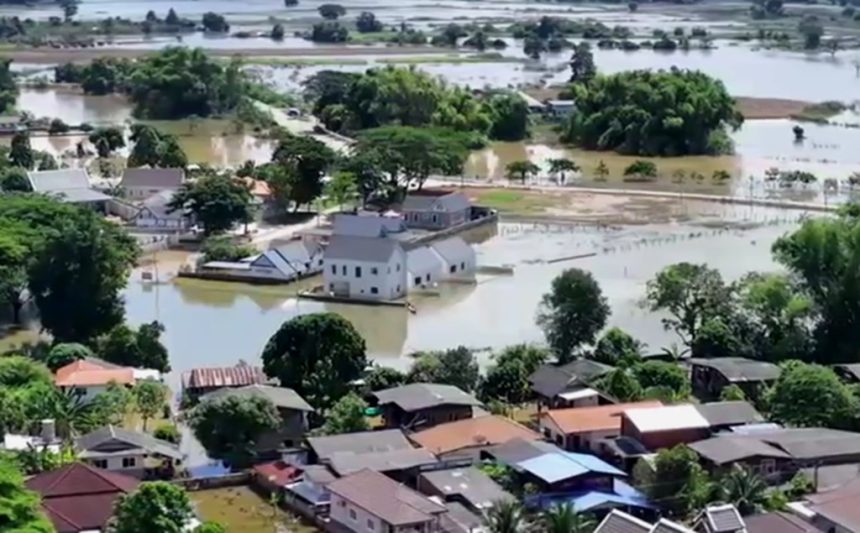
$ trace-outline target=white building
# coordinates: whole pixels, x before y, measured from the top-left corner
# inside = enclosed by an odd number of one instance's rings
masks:
[[[398,217],[388,217],[375,214],[354,215],[350,214],[335,214],[332,230],[332,235],[338,235],[381,238],[386,237],[396,238],[404,236],[408,234],[408,230],[403,220]]]
[[[127,168],[123,173],[120,186],[130,200],[142,200],[163,192],[174,192],[182,187],[185,177],[184,169],[179,168]]]
[[[403,297],[408,289],[406,252],[397,240],[386,238],[340,235],[336,234],[331,239],[324,253],[324,287],[326,291],[335,295],[356,298],[387,300]]]
[[[172,199],[175,191],[171,190],[166,190],[155,194],[143,201],[139,212],[131,219],[131,223],[138,228],[155,229],[169,231],[186,231],[191,225],[191,219],[185,214],[184,209],[179,209],[171,212],[168,206]]]
[[[272,248],[262,253],[236,262],[220,261],[207,262],[200,266],[201,270],[240,277],[245,277],[251,280],[269,280],[290,281],[321,272],[323,265],[323,253],[322,248],[318,243],[307,241],[294,241]]]
[[[462,238],[456,237],[452,237],[431,244],[430,249],[438,255],[442,262],[442,266],[441,279],[461,278],[468,278],[473,276],[476,268],[476,254],[472,246],[466,243]]]
[[[410,289],[430,287],[442,279],[444,265],[442,259],[436,252],[425,246],[421,246],[407,252],[407,269]]]

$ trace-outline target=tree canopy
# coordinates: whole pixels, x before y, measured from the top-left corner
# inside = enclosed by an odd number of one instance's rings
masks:
[[[856,423],[856,415],[858,408],[858,401],[848,386],[842,383],[834,372],[829,368],[813,364],[807,364],[797,361],[789,361],[783,365],[781,374],[774,385],[767,393],[765,399],[771,420],[788,425],[804,427],[826,427],[844,429],[851,429]]]
[[[174,195],[169,205],[170,210],[180,210],[190,213],[201,223],[206,234],[209,235],[229,230],[237,223],[245,223],[250,221],[252,216],[252,195],[247,185],[243,182],[226,175],[207,175],[193,182],[187,182]]]
[[[114,516],[109,525],[108,530],[112,533],[138,533],[144,531],[156,531],[166,533],[182,533],[188,530],[188,525],[194,517],[194,511],[190,501],[184,489],[171,483],[163,481],[141,483],[133,493],[122,496],[115,505]]]
[[[137,368],[155,369],[163,373],[169,372],[170,368],[168,352],[161,341],[161,335],[165,330],[162,323],[154,321],[142,325],[135,329],[125,324],[120,324],[113,328],[97,340],[96,349],[100,358],[115,364]]]
[[[228,396],[220,398],[205,399],[192,410],[189,417],[189,424],[198,440],[206,450],[210,457],[224,461],[234,468],[248,467],[256,456],[255,445],[260,436],[267,432],[276,430],[282,422],[277,410],[269,399],[259,396],[245,397]]]
[[[26,489],[23,475],[12,461],[0,456],[0,522],[4,531],[26,533],[50,533],[56,530],[41,511],[40,500],[37,494]]]
[[[701,72],[672,69],[668,71],[635,70],[611,75],[598,75],[586,84],[576,83],[570,88],[577,105],[567,124],[564,137],[568,141],[592,150],[612,150],[625,154],[657,156],[671,156],[721,153],[729,148],[724,128],[737,128],[743,120],[733,100],[721,82]]]
[[[321,429],[323,434],[330,435],[366,431],[371,430],[369,422],[365,415],[365,411],[369,405],[361,397],[356,394],[351,392],[339,399],[326,414],[325,422]]]
[[[263,350],[262,357],[265,372],[268,376],[279,379],[282,386],[292,388],[309,402],[314,408],[323,411],[331,407],[338,400],[350,391],[350,384],[361,377],[367,363],[365,342],[349,321],[334,313],[315,313],[296,317],[284,323],[281,327],[269,340]]]
[[[469,392],[475,390],[479,380],[479,366],[472,350],[462,346],[442,351],[424,352],[413,354],[416,358],[407,376],[408,382],[435,383],[448,384]]]

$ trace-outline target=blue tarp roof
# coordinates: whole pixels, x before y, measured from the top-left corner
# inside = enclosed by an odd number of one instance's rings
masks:
[[[620,480],[614,480],[614,492],[594,491],[583,491],[564,493],[541,494],[527,498],[526,502],[529,507],[537,507],[541,509],[546,509],[559,504],[570,503],[578,513],[599,508],[635,507],[652,509],[654,507],[643,494]]]
[[[619,476],[626,476],[626,473],[600,459],[594,455],[568,452],[562,452],[566,457],[578,463],[592,472],[596,472]]]
[[[513,466],[531,473],[549,484],[590,473],[598,473],[616,476],[627,476],[624,472],[592,455],[567,452],[557,448],[555,450],[520,462]]]

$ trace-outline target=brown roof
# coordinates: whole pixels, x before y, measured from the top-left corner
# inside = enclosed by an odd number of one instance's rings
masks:
[[[76,532],[87,530],[103,530],[112,514],[115,501],[122,495],[134,491],[140,481],[131,477],[99,469],[82,463],[73,463],[60,468],[37,475],[26,481],[27,488],[36,492],[41,496],[43,509],[59,533]]]
[[[240,364],[232,367],[198,368],[182,373],[182,381],[184,389],[228,387],[240,387],[255,384],[262,384],[268,381],[267,377],[260,367]]]
[[[423,495],[394,481],[383,474],[366,469],[331,482],[327,488],[331,492],[374,515],[393,526],[397,526],[422,523],[432,520],[434,516],[446,512],[446,508]]]
[[[744,517],[747,533],[820,533],[819,529],[806,522],[800,518],[784,512],[772,512],[764,514]]]
[[[436,454],[440,454],[475,446],[495,445],[504,443],[517,438],[525,440],[538,440],[542,437],[537,433],[507,418],[493,415],[466,419],[438,425],[428,429],[412,434],[409,438],[423,447]]]
[[[542,415],[548,418],[562,431],[567,434],[600,431],[621,430],[621,415],[627,409],[631,408],[654,407],[662,406],[661,402],[653,400],[646,401],[589,407],[584,407],[550,410]]]
[[[848,483],[840,488],[818,494],[811,494],[805,497],[810,503],[809,508],[817,514],[849,531],[860,531],[860,507],[857,502],[860,501],[860,480]]]
[[[55,376],[55,385],[60,386],[81,386],[106,385],[112,381],[121,384],[132,384],[134,380],[133,368],[118,367],[109,363],[102,364],[98,359],[83,359],[71,363],[57,370]]]

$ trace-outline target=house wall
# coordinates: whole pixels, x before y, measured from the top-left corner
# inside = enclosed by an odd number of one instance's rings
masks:
[[[409,228],[436,230],[444,229],[467,222],[470,218],[471,207],[468,207],[462,210],[456,211],[404,211],[403,215],[405,224]]]
[[[605,438],[616,437],[620,434],[620,430],[612,430],[575,433],[565,434],[548,416],[540,417],[539,426],[541,434],[557,445],[568,451],[600,453],[599,441]]]
[[[394,404],[387,404],[382,406],[384,418],[386,422],[386,426],[390,428],[400,428],[408,425],[412,430],[418,428],[425,429],[443,423],[470,418],[472,417],[473,411],[471,406],[457,406],[445,405],[413,412],[404,412],[399,407]]]
[[[178,188],[172,187],[163,187],[159,188],[155,187],[139,186],[130,186],[124,185],[123,187],[127,198],[139,200],[145,199],[166,190],[175,190]]]
[[[380,518],[335,494],[331,494],[330,515],[330,519],[347,528],[348,530],[357,532],[361,531],[388,532],[390,526]]]
[[[622,418],[622,434],[635,438],[647,448],[655,451],[662,448],[670,448],[680,444],[684,444],[707,438],[710,434],[708,428],[686,428],[668,431],[640,432],[632,424],[628,424],[626,418]]]
[[[283,421],[281,426],[278,431],[269,432],[259,437],[256,446],[257,451],[263,452],[276,450],[282,447],[290,448],[300,445],[307,429],[307,420],[304,412],[292,410],[279,409]]]
[[[142,212],[134,220],[134,224],[136,227],[147,228],[153,228],[177,230],[185,230],[188,226],[188,222],[185,218],[176,219],[156,218]]]
[[[389,300],[399,298],[405,295],[408,288],[406,256],[402,250],[398,250],[387,263],[380,263],[361,261],[337,259],[325,260],[323,271],[325,290],[339,295],[357,298]],[[357,275],[360,268],[360,277]],[[376,268],[376,274],[373,273]]]
[[[476,255],[473,248],[469,247],[468,251],[461,255],[454,257],[449,260],[441,256],[443,267],[441,275],[443,279],[458,278],[473,275],[476,268]]]
[[[133,476],[138,478],[142,478],[146,467],[146,455],[137,453],[127,453],[129,454],[116,455],[103,459],[89,459],[84,461],[92,466]],[[124,466],[124,460],[129,461],[133,461],[133,465]]]

